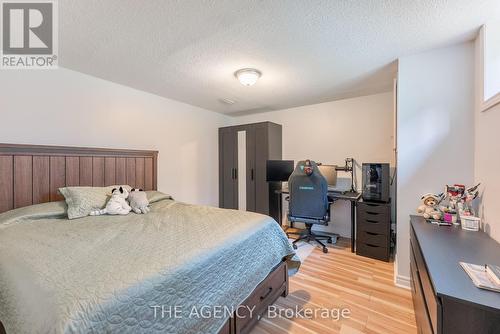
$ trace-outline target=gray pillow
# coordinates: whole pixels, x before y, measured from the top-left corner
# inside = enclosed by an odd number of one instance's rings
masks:
[[[168,199],[172,200],[173,199],[170,195],[157,191],[146,191],[147,196],[148,200],[150,203],[154,203],[163,200]]]
[[[59,192],[64,196],[68,208],[67,210],[69,219],[74,219],[88,216],[92,210],[103,209],[111,195],[112,189],[120,186],[109,186],[107,187],[69,187],[59,188]],[[122,186],[126,187],[130,190],[130,186]]]

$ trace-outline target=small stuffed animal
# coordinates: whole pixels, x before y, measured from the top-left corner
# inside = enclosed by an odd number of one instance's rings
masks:
[[[127,215],[131,210],[131,208],[127,202],[126,199],[129,195],[128,191],[121,186],[119,188],[115,188],[112,190],[112,194],[104,209],[92,211],[90,214],[92,216],[105,215],[103,214],[114,215]]]
[[[421,198],[423,204],[417,208],[417,213],[422,214],[424,218],[428,219],[431,218],[439,221],[442,217],[442,212],[438,209],[438,205],[443,198],[443,194],[436,195],[431,193],[423,195]]]
[[[132,188],[128,198],[128,200],[133,211],[138,214],[145,214],[149,212],[150,211],[149,204],[146,193],[142,189],[138,189]]]

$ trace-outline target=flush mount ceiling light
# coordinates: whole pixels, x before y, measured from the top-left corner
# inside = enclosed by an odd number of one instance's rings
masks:
[[[246,69],[241,69],[235,72],[234,74],[241,84],[245,86],[250,86],[254,85],[261,76],[262,74],[261,72],[255,69],[249,68],[244,68]]]

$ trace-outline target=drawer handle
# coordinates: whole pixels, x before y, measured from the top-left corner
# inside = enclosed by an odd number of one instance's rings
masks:
[[[375,245],[369,244],[368,243],[364,245],[374,248],[376,248],[380,247]]]
[[[364,203],[365,205],[373,207],[377,207],[380,206],[376,204]]]
[[[374,215],[379,215],[379,213],[375,212],[367,211],[367,214]]]
[[[369,220],[367,219],[366,221],[373,224],[378,224],[379,222],[373,220]]]
[[[372,236],[378,235],[380,234],[366,231],[365,233],[369,235],[374,235]]]
[[[260,297],[260,301],[262,301],[268,297],[271,293],[273,289],[272,287],[269,287],[267,292],[262,296]]]

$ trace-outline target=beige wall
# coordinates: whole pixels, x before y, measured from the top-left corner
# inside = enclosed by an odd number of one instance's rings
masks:
[[[228,124],[229,119],[225,116],[76,72],[64,69],[52,70],[3,71],[0,75],[0,142],[13,143],[103,147],[137,149],[159,149],[159,189],[172,195],[179,200],[193,203],[218,205],[218,127]]]
[[[343,165],[345,158],[352,157],[356,159],[357,165],[357,185],[361,189],[361,182],[360,163],[365,162],[393,162],[392,144],[393,136],[393,93],[388,93],[374,95],[306,106],[233,118],[233,124],[241,124],[265,121],[271,121],[283,125],[283,158],[298,161],[308,158],[321,163]],[[326,229],[350,238],[350,207],[347,202],[339,201],[333,205],[332,216],[333,221]],[[340,183],[350,184],[349,174],[339,172]]]

